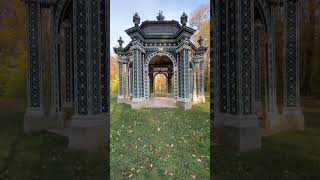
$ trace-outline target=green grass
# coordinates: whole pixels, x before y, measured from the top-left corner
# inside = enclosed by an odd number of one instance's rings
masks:
[[[128,105],[118,104],[112,98],[111,103],[111,177],[116,180],[127,179],[130,175],[132,179],[191,179],[195,177],[199,179],[209,179],[209,103],[194,106],[192,110],[185,111],[181,109],[151,109],[131,110]],[[67,139],[47,132],[40,132],[28,134],[23,133],[24,102],[20,100],[0,99],[0,179],[11,180],[31,180],[35,179],[56,180],[84,179],[96,180],[105,179],[106,174],[105,161],[107,153],[104,146],[91,152],[77,151],[67,148]],[[239,153],[233,150],[219,146],[214,146],[214,155],[212,163],[212,171],[223,180],[308,180],[315,180],[320,179],[320,97],[303,98],[302,104],[305,116],[306,128],[305,132],[284,132],[263,139],[262,148],[253,152]]]
[[[114,179],[124,179],[129,177],[133,179],[209,179],[210,146],[209,129],[209,103],[202,104],[194,106],[192,110],[174,109],[147,109],[133,110],[127,105],[115,103],[115,99],[111,100],[111,177]]]
[[[24,104],[22,100],[0,99],[0,119],[1,123],[0,130],[0,179],[9,180],[70,180],[74,179],[79,180],[95,179],[102,180],[106,179],[106,153],[105,147],[98,148],[92,152],[70,150],[67,146],[68,142],[66,138],[46,132],[41,132],[26,134],[23,133],[23,126]]]
[[[214,146],[214,155],[212,163],[214,173],[222,180],[226,179],[249,180],[316,180],[320,179],[320,108],[320,102],[319,98],[305,98],[303,101],[303,109],[305,117],[305,124],[306,128],[304,132],[285,132],[265,138],[264,137],[261,149],[251,152],[239,153],[233,150],[219,146]]]

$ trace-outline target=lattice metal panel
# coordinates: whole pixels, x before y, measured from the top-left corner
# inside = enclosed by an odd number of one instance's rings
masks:
[[[41,93],[40,95],[41,87],[40,83],[41,81],[40,76],[41,66],[39,60],[40,55],[39,53],[40,49],[39,45],[40,41],[40,4],[35,2],[29,2],[27,3],[28,23],[28,34],[29,66],[28,71],[29,99],[29,106],[33,108],[39,108],[41,105]]]
[[[227,86],[228,82],[227,75],[227,1],[219,1],[219,13],[220,17],[219,24],[219,35],[218,33],[219,43],[220,48],[219,51],[220,51],[219,56],[220,71],[219,82],[219,90],[220,96],[219,94],[220,108],[220,112],[222,113],[226,113],[227,111],[227,103],[228,99],[227,92],[228,91]]]
[[[76,61],[77,67],[76,65],[77,83],[77,102],[78,106],[77,110],[79,115],[84,115],[88,114],[87,97],[87,92],[88,87],[87,78],[87,46],[86,48],[87,42],[87,36],[86,21],[87,17],[86,0],[76,0],[78,1],[74,1],[75,10],[74,15],[75,20],[76,40],[75,38],[76,44]]]
[[[285,66],[286,70],[285,78],[286,86],[286,100],[285,105],[288,107],[295,107],[297,104],[297,81],[298,83],[297,74],[297,65],[298,67],[297,54],[298,49],[297,46],[297,13],[296,0],[287,0],[285,3],[285,35],[286,41],[285,39],[286,57],[285,62],[286,62]]]
[[[241,84],[242,106],[242,113],[245,115],[249,115],[253,113],[253,85],[252,76],[253,78],[252,68],[253,64],[252,53],[253,48],[252,47],[252,30],[253,16],[252,18],[253,12],[253,5],[251,0],[241,0],[240,2],[240,6],[241,10],[240,13],[241,25],[240,30],[241,28],[241,50],[240,48],[241,54],[241,75],[242,79]]]
[[[110,11],[108,10],[110,1],[103,0],[99,0],[100,2],[100,16],[99,14],[100,22],[100,55],[101,65],[100,63],[101,69],[101,96],[102,112],[108,112],[109,107],[109,83],[108,81],[110,64],[109,62],[110,60],[107,61],[109,58],[110,51],[108,47],[110,47],[106,44],[109,43],[109,36],[107,36],[107,32],[109,32],[110,21],[109,20],[109,13],[108,14],[106,13]]]
[[[239,94],[238,89],[239,89],[238,85],[239,71],[238,64],[239,60],[238,55],[238,43],[236,43],[238,38],[238,21],[237,17],[238,7],[238,1],[228,1],[228,23],[230,24],[228,27],[228,50],[229,56],[228,60],[229,64],[229,84],[230,82],[229,89],[229,112],[232,114],[237,114],[239,109],[238,102]]]
[[[91,110],[93,114],[99,113],[101,110],[101,106],[100,85],[100,61],[101,63],[100,56],[100,38],[99,19],[100,11],[99,4],[99,0],[92,0],[89,2],[90,12],[90,24],[91,42],[90,46],[91,50],[90,51],[91,55],[90,62],[91,68],[90,66],[91,76],[91,93],[92,93],[91,97],[92,105]]]
[[[73,92],[72,85],[72,52],[71,54],[72,48],[72,43],[71,45],[72,39],[72,31],[71,27],[65,27],[65,101],[70,103],[71,101],[72,103],[72,90]]]

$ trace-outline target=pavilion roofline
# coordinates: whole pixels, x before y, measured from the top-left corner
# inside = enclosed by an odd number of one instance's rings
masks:
[[[132,41],[130,41],[124,48],[122,47],[115,47],[113,48],[115,53],[118,54],[123,54],[123,55],[128,53],[128,51],[132,45]],[[208,47],[202,46],[197,47],[195,44],[190,41],[191,48],[195,51],[193,52],[200,53],[205,53],[207,51]]]
[[[196,30],[190,27],[186,26],[181,26],[178,21],[174,20],[168,21],[147,21],[149,20],[142,22],[143,23],[139,26],[135,26],[130,28],[124,31],[131,37],[135,37],[135,35],[133,34],[137,33],[143,37],[141,38],[148,39],[177,39],[184,31],[190,38],[196,31]],[[173,35],[149,35],[145,33],[142,29],[149,24],[171,24],[176,25],[179,30]]]

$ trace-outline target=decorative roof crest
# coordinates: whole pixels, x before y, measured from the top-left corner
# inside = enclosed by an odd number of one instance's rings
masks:
[[[134,16],[133,17],[133,23],[136,25],[134,26],[139,26],[140,22],[140,17],[137,12],[136,12]]]
[[[165,17],[163,16],[163,12],[161,9],[158,14],[157,19],[159,21],[164,21]]]
[[[184,12],[181,17],[180,20],[181,18],[181,23],[183,26],[187,26],[186,25],[188,21],[188,17],[185,12]]]

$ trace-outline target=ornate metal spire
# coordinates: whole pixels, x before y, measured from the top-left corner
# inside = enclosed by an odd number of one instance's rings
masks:
[[[160,10],[158,14],[157,19],[159,21],[164,21],[165,17],[163,15],[163,11]]]
[[[184,12],[181,17],[181,24],[184,26],[186,26],[186,24],[188,21],[188,17],[185,12]]]
[[[140,17],[137,12],[136,12],[134,16],[133,17],[133,23],[136,25],[134,26],[139,26],[140,22]]]
[[[121,35],[118,41],[120,49],[121,47],[122,49],[122,46],[124,42],[122,39]]]

